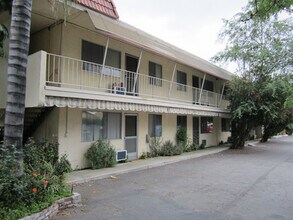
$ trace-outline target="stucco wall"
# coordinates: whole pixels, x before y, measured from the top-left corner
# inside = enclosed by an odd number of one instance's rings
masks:
[[[30,54],[32,54],[41,50],[51,53],[58,54],[62,53],[61,52],[61,46],[62,30],[64,25],[62,22],[61,24],[53,25],[50,27],[46,28],[31,35],[30,44]]]
[[[61,40],[62,44],[62,48],[61,53],[62,55],[78,59],[81,59],[81,54],[82,40],[89,41],[93,43],[105,46],[107,42],[107,37],[98,33],[70,24],[66,24],[66,26],[62,25],[62,32],[63,40]],[[162,72],[163,79],[170,80],[171,81],[175,63],[161,56],[151,53],[147,51],[143,51],[142,56],[139,72],[144,75],[149,75],[149,61],[151,61],[162,65],[163,69],[162,68],[163,74]],[[134,56],[138,58],[140,54],[141,49],[111,38],[110,37],[109,44],[109,48],[116,50],[121,52],[121,69],[125,69],[125,56],[128,54]],[[187,73],[187,85],[192,86],[192,75],[198,76],[198,77],[203,79],[204,73],[200,71],[178,63],[176,69]],[[214,77],[210,75],[206,75],[206,79],[212,81],[214,84],[214,91],[220,94],[220,89],[223,82],[222,80],[218,80]],[[187,95],[192,98],[192,91],[188,90],[187,92],[177,92],[178,99]],[[158,86],[156,93],[166,93],[166,90],[161,90]],[[51,42],[56,36],[58,43],[58,37],[61,35],[59,34],[52,36]],[[175,72],[174,80],[176,83],[177,77],[177,72]],[[177,91],[177,88],[173,88],[173,91]]]
[[[59,154],[68,154],[68,158],[74,169],[78,169],[85,168],[89,165],[84,156],[87,150],[90,146],[92,142],[81,142],[81,136],[82,114],[83,109],[59,108],[58,120],[56,120],[59,126],[58,133],[58,138],[60,146]],[[137,115],[138,125],[137,153],[138,157],[144,152],[149,152],[149,145],[146,137],[148,133],[148,121],[149,113],[139,112],[122,112],[122,122],[121,126],[122,130],[121,135],[121,139],[115,140],[110,140],[116,151],[125,149],[125,144],[124,140],[125,132],[125,115],[130,114]],[[170,140],[174,143],[176,143],[177,115],[175,114],[162,114],[162,141]],[[207,134],[200,134],[200,144],[203,139],[207,140],[207,147],[217,145],[229,132],[223,133],[218,130],[221,129],[220,118],[214,117],[214,132]],[[192,139],[193,122],[190,114],[187,118],[187,127],[188,137]],[[47,120],[53,120],[51,117]],[[56,114],[53,115],[56,119]]]

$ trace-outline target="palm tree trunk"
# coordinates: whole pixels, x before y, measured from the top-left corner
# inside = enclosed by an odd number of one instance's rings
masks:
[[[15,145],[19,153],[18,155],[19,167],[18,176],[22,176],[23,172],[23,145],[22,141],[23,137],[23,129],[24,121],[25,103],[26,81],[26,72],[29,47],[31,18],[32,0],[13,0],[12,8],[11,21],[9,45],[8,67],[7,74],[8,72],[7,95],[7,100],[5,112],[4,144],[7,146]]]

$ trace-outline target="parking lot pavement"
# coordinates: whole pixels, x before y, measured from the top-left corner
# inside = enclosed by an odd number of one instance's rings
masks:
[[[60,212],[54,219],[175,219],[217,219],[221,220],[264,219],[293,219],[293,136],[272,139],[267,143],[245,148],[244,150],[228,150],[215,154],[174,163],[165,166],[118,175],[116,179],[109,178],[93,181],[78,186],[74,189],[82,195],[82,206]]]

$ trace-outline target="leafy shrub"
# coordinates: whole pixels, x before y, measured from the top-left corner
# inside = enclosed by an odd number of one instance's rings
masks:
[[[19,165],[17,159],[16,159],[18,155],[14,146],[4,147],[2,144],[0,147],[0,192],[1,198],[0,203],[0,207],[4,207],[8,205],[13,207],[20,202],[22,202],[24,191],[25,186],[24,185],[22,179],[18,178],[17,175]],[[0,216],[0,219],[2,219],[2,216]]]
[[[97,141],[93,143],[86,153],[85,156],[89,161],[92,169],[96,169],[108,167],[113,167],[116,163],[116,153],[112,146],[108,140],[97,140]]]
[[[167,141],[163,143],[160,153],[161,156],[169,156],[178,155],[182,154],[183,150],[183,148],[181,144],[176,144],[178,145],[173,144],[171,141]]]
[[[59,160],[55,163],[55,171],[54,171],[56,175],[61,175],[63,173],[68,173],[72,171],[71,165],[67,158],[67,157],[66,153],[65,155],[62,155]]]
[[[24,159],[26,162],[26,164],[32,167],[42,167],[41,164],[45,161],[49,163],[54,164],[58,161],[58,144],[57,142],[41,141],[36,141],[32,139],[29,139],[27,143],[25,144],[24,149]]]
[[[189,148],[190,150],[191,151],[195,151],[199,149],[199,148],[198,144],[192,143],[194,144],[191,144]]]
[[[20,178],[17,175],[19,164],[17,160],[18,154],[14,146],[6,146],[0,145],[0,193],[1,197],[0,204],[0,219],[17,219],[42,210],[52,204],[53,201],[71,194],[70,190],[64,181],[65,163],[67,167],[71,167],[65,156],[58,161],[58,144],[45,141],[39,143],[31,139],[24,147],[24,167],[24,173]]]
[[[177,144],[182,143],[184,147],[185,145],[186,147],[188,140],[187,133],[186,129],[182,128],[181,128],[177,130],[176,136],[176,140]]]
[[[150,153],[150,157],[156,157],[160,156],[161,149],[162,145],[162,139],[159,137],[154,137],[150,139],[150,145],[149,143]]]

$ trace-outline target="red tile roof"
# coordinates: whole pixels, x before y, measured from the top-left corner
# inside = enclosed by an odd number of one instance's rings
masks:
[[[78,3],[87,7],[93,10],[106,15],[112,18],[117,19],[119,18],[119,16],[116,10],[115,4],[114,4],[113,0],[77,0]]]

